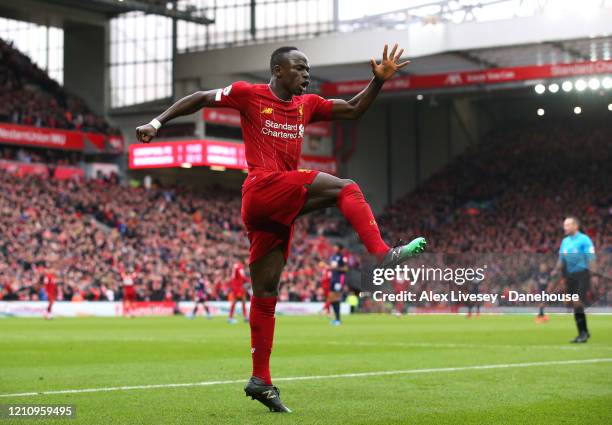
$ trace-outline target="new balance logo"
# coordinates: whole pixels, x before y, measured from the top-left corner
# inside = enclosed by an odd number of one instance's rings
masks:
[[[263,395],[266,395],[267,400],[268,399],[272,399],[276,397],[276,395],[273,390],[267,390],[262,392]]]
[[[263,109],[262,109],[261,113],[263,114],[267,114],[268,115],[273,114],[273,108],[271,107],[267,107]]]

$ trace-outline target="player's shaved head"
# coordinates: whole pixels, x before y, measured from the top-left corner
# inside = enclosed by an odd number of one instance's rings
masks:
[[[274,67],[278,65],[278,66],[282,66],[283,63],[286,59],[287,53],[294,51],[299,51],[298,47],[288,46],[283,46],[273,51],[270,60],[270,68],[271,72],[274,72]]]

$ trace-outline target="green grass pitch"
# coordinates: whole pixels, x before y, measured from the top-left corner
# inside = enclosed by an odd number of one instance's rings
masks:
[[[248,324],[228,325],[223,318],[188,320],[182,317],[121,319],[114,318],[15,319],[0,319],[0,395],[89,388],[97,391],[58,394],[0,397],[0,403],[32,403],[75,404],[77,418],[53,421],[60,424],[452,424],[612,424],[612,316],[588,316],[592,341],[578,346],[567,343],[576,333],[572,316],[553,316],[547,324],[535,324],[533,315],[484,316],[468,320],[463,316],[411,316],[399,318],[379,315],[346,316],[343,327],[331,327],[324,317],[278,317],[272,363],[273,378],[321,376],[315,379],[277,381],[283,401],[295,412],[289,415],[271,414],[259,403],[246,398],[242,389],[250,373],[249,335]],[[324,376],[421,369],[417,372],[361,376]],[[227,380],[239,382],[178,387],[162,385]],[[540,366],[473,368],[469,366],[524,364],[536,362],[549,363]],[[98,391],[110,387],[159,385],[155,388]],[[20,420],[11,423],[48,423],[52,420]],[[609,359],[598,362],[581,362],[590,359]],[[557,364],[571,360],[579,362]]]

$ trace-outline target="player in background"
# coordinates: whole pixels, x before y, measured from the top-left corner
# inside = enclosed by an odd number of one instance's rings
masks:
[[[468,313],[466,317],[468,319],[472,317],[472,312],[475,306],[476,312],[476,317],[480,317],[481,302],[477,301],[468,301],[467,303],[468,309]],[[480,289],[479,282],[473,280],[468,282],[469,287],[469,291],[470,295],[477,295],[480,293]]]
[[[329,207],[337,207],[354,229],[370,254],[374,257],[380,267],[393,267],[422,252],[426,244],[425,238],[417,238],[409,243],[399,243],[392,248],[384,242],[373,214],[359,186],[354,181],[313,170],[298,170],[305,126],[315,121],[354,120],[362,116],[374,101],[386,81],[407,65],[409,61],[399,62],[403,52],[396,44],[389,53],[385,44],[381,63],[370,60],[373,77],[366,88],[349,100],[337,99],[329,100],[313,94],[305,94],[310,81],[310,68],[307,56],[292,45],[275,49],[270,58],[271,77],[268,84],[254,84],[238,81],[222,89],[197,92],[181,99],[150,122],[135,129],[138,140],[147,144],[153,139],[161,126],[177,117],[192,114],[204,107],[228,107],[240,111],[246,158],[249,173],[243,185],[241,214],[250,243],[249,265],[253,291],[250,318],[251,337],[252,375],[244,389],[246,394],[276,412],[291,412],[280,400],[278,389],[272,385],[269,363],[274,338],[275,312],[281,275],[289,254],[294,222],[298,216]]]
[[[340,308],[346,275],[348,271],[348,258],[345,256],[343,244],[337,244],[335,253],[332,256],[330,262],[331,277],[330,286],[330,297],[332,309],[333,309],[335,318],[331,323],[335,326],[341,325]]]
[[[563,225],[564,232],[566,236],[562,240],[559,251],[559,259],[551,275],[555,276],[561,271],[563,272],[566,282],[567,293],[579,295],[579,301],[573,302],[574,316],[578,332],[578,336],[569,342],[574,343],[586,343],[591,336],[588,330],[586,317],[584,309],[588,292],[590,288],[591,272],[595,272],[595,251],[594,246],[590,238],[585,234],[579,231],[580,223],[578,219],[573,216],[569,216],[564,220]]]
[[[134,317],[133,310],[133,304],[136,299],[135,286],[134,288],[135,278],[135,272],[131,271],[123,271],[121,272],[123,291],[123,316]]]
[[[392,287],[395,295],[399,295],[408,288],[410,287],[410,280],[404,280],[402,276],[397,276],[399,277],[392,281]],[[395,301],[392,312],[392,314],[399,318],[404,314],[405,307],[405,303],[402,301]]]
[[[238,260],[234,265],[232,270],[231,291],[232,299],[227,323],[234,324],[238,323],[234,317],[235,308],[238,301],[242,301],[242,314],[245,322],[248,322],[248,317],[246,307],[246,295],[245,286],[248,281],[244,269],[244,264]]]
[[[48,267],[44,270],[43,281],[45,292],[47,296],[48,304],[44,317],[46,319],[53,319],[52,309],[56,299],[57,299],[57,288],[56,279],[54,271],[51,267]]]
[[[206,302],[208,298],[205,282],[203,277],[199,273],[194,288],[194,308],[189,318],[193,320],[196,316],[200,305],[202,306],[206,314],[207,319],[212,319],[210,311]]]
[[[330,308],[331,304],[330,293],[331,277],[332,273],[324,261],[319,261],[319,267],[321,271],[321,282],[320,284],[323,291],[323,294],[325,301],[322,312],[328,316],[330,315]]]
[[[550,274],[547,266],[544,262],[539,265],[539,269],[534,278],[538,293],[545,293],[550,291]],[[536,323],[548,322],[549,318],[544,311],[546,303],[542,301],[539,305],[539,312],[535,319]]]

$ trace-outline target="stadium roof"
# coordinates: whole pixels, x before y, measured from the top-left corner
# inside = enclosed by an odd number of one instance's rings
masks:
[[[588,39],[551,42],[515,46],[452,52],[420,57],[413,61],[406,69],[405,73],[411,75],[424,75],[481,70],[491,68],[503,68],[533,65],[558,64],[603,60],[610,60],[612,56],[612,37],[601,37]],[[318,67],[313,67],[313,80],[321,82],[366,79],[370,77],[370,68],[360,63]],[[269,70],[251,73],[251,77],[264,81],[269,80]]]
[[[46,0],[46,3],[94,12],[112,16],[122,13],[133,11],[138,11],[170,17],[201,24],[211,24],[215,20],[199,15],[195,10],[176,10],[172,8],[168,8],[168,5],[172,5],[172,1],[162,0],[89,0],[85,1],[81,0]]]

